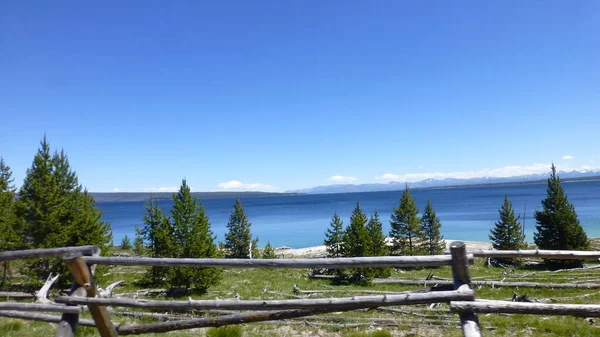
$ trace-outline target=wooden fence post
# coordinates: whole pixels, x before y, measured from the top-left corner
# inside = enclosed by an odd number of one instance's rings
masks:
[[[79,313],[75,314],[69,313],[64,313],[61,318],[57,332],[55,337],[74,337],[76,334],[76,328],[79,321]],[[69,297],[86,297],[86,291],[83,287],[79,287],[74,281]]]
[[[75,282],[86,290],[87,297],[96,297],[98,293],[97,289],[93,282],[93,277],[89,268],[82,256],[81,252],[75,252],[63,257],[68,266],[73,276]],[[117,337],[118,334],[105,307],[97,305],[88,305],[89,310],[96,324],[97,329],[102,337]]]
[[[471,285],[471,281],[470,272],[468,268],[468,260],[466,250],[466,245],[460,241],[451,242],[450,249],[452,260],[452,270],[454,285],[454,289],[457,290],[462,286],[467,285],[470,289]],[[472,311],[466,311],[459,314],[464,337],[480,337],[481,335],[478,318],[476,314]]]

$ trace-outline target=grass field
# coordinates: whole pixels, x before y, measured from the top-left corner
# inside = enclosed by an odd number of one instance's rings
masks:
[[[246,324],[225,329],[196,329],[160,335],[162,336],[319,336],[461,336],[461,330],[457,327],[458,315],[448,312],[448,304],[441,304],[432,309],[425,305],[392,307],[396,312],[377,310],[335,313],[283,322]],[[310,298],[361,295],[369,290],[397,292],[422,288],[418,286],[411,286],[375,284],[366,286],[350,285],[334,285],[328,280],[312,279],[307,276],[309,270],[295,269],[226,269],[221,282],[202,295],[191,295],[195,299],[232,299],[238,293],[242,299],[281,299],[292,298],[292,288],[295,283],[303,290],[328,290],[323,294],[316,294]],[[600,325],[587,323],[583,318],[557,316],[511,315],[490,314],[479,316],[484,336],[600,336]],[[485,267],[482,260],[477,260],[471,269],[473,279],[512,282],[527,281],[545,283],[564,283],[573,282],[600,283],[600,269],[579,270],[552,272],[538,266],[528,266],[512,269]],[[514,291],[521,295],[526,293],[531,299],[554,303],[600,303],[600,289],[521,289],[485,286],[480,288],[475,287],[476,297],[482,299],[511,299]],[[53,336],[56,330],[55,324],[0,318],[0,336],[12,337],[35,336]],[[120,280],[124,281],[123,286],[116,289],[115,293],[134,293],[142,290],[138,284],[144,277],[145,269],[141,267],[118,267],[110,269],[105,284]],[[431,273],[438,277],[451,278],[451,271],[449,267],[395,271],[391,277],[422,280]],[[131,318],[125,313],[141,309],[114,308],[124,314],[112,313],[113,320],[123,323],[145,323],[155,321],[152,317]],[[97,336],[95,329],[79,327],[77,336]],[[163,294],[152,298],[163,299],[167,296]],[[195,317],[203,313],[186,313]]]

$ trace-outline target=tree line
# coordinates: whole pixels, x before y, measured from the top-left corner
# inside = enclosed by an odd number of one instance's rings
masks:
[[[11,169],[2,157],[0,157],[0,251],[24,249],[90,245],[98,246],[104,255],[108,255],[112,246],[112,227],[101,219],[102,214],[91,195],[79,182],[76,173],[71,167],[67,156],[63,150],[53,152],[45,135],[19,190],[15,187]],[[208,216],[198,199],[193,197],[185,178],[178,192],[173,195],[174,204],[169,217],[160,208],[156,199],[150,199],[146,205],[143,220],[144,226],[136,231],[134,243],[126,236],[121,243],[125,248],[134,247],[135,252],[156,257],[190,258],[215,257],[248,258],[253,257],[276,258],[275,251],[269,242],[262,251],[258,249],[258,238],[251,240],[251,224],[245,214],[241,201],[237,199],[227,225],[228,231],[224,242],[217,247]],[[203,291],[218,281],[221,276],[221,270],[214,268],[168,268],[153,267],[148,271],[150,282]],[[25,268],[18,272],[27,277],[32,288],[37,287],[51,273],[61,275],[57,282],[62,287],[71,283],[71,274],[61,258],[53,259],[36,259],[25,261]],[[2,286],[11,274],[10,266],[6,261],[2,266]],[[100,266],[96,269],[97,278],[101,280],[104,267]]]
[[[184,178],[177,194],[173,195],[173,206],[169,217],[158,205],[158,200],[151,198],[146,205],[146,209],[143,219],[144,227],[137,229],[135,243],[136,253],[156,257],[183,258],[277,258],[275,251],[269,241],[261,252],[258,248],[258,238],[252,239],[251,224],[246,215],[241,200],[237,198],[227,224],[228,231],[225,235],[225,241],[215,245],[216,236],[212,232],[210,222],[202,205],[197,198],[192,196],[190,188]],[[210,286],[216,284],[222,276],[222,270],[218,268],[169,268],[153,266],[148,271],[148,280],[155,285],[165,285],[175,288],[193,289],[200,292],[206,291]],[[123,239],[127,243],[120,246],[127,246],[129,239]]]
[[[445,242],[440,230],[441,223],[429,199],[423,213],[419,218],[419,211],[407,185],[400,198],[398,206],[394,208],[390,218],[390,231],[386,240],[378,213],[374,212],[369,221],[361,208],[358,202],[350,218],[350,223],[344,229],[343,222],[336,211],[325,234],[324,244],[327,250],[327,257],[343,257],[399,255],[403,256],[444,254]],[[590,250],[589,242],[586,234],[579,222],[573,205],[569,202],[553,163],[547,183],[547,195],[542,201],[542,210],[535,210],[536,228],[533,240],[539,249],[558,250]],[[508,196],[505,196],[504,201],[499,210],[499,219],[490,231],[489,238],[494,249],[503,250],[515,250],[527,247],[520,216],[516,215]],[[383,268],[369,270],[357,269],[350,273],[342,271],[335,272],[338,278],[350,281],[367,280],[372,277],[382,277],[388,274]],[[548,261],[555,264],[578,266],[582,261]],[[517,264],[521,261],[514,259],[495,259],[501,263]]]
[[[534,212],[536,224],[533,240],[538,249],[553,250],[590,250],[590,245],[587,235],[580,223],[574,207],[569,201],[556,171],[556,167],[552,163],[550,175],[547,181],[546,197],[541,201],[542,209]],[[526,247],[525,237],[519,215],[515,216],[509,197],[505,196],[503,204],[499,210],[500,219],[491,230],[489,236],[494,249],[505,250],[514,250],[521,249]],[[583,261],[575,260],[564,260],[560,261],[547,261],[553,264],[558,264],[564,266],[580,266]],[[495,259],[499,262],[517,264],[521,262],[516,259]]]
[[[440,232],[441,224],[429,200],[422,217],[418,217],[419,211],[407,185],[399,201],[399,207],[395,207],[390,220],[391,230],[388,234],[392,245],[388,244],[378,212],[376,210],[368,220],[358,201],[351,215],[349,224],[344,229],[343,222],[336,211],[325,234],[324,244],[327,251],[327,257],[333,258],[346,257],[401,255],[428,255],[443,254],[445,246],[445,242]],[[386,277],[390,275],[390,268],[358,268],[351,271],[345,270],[338,270],[334,271],[338,280],[365,282],[374,277]]]
[[[112,243],[111,225],[103,221],[94,199],[80,183],[63,150],[52,151],[45,135],[19,190],[15,187],[11,169],[0,156],[0,251],[22,249],[90,245],[96,245],[102,249],[103,254],[108,254]],[[224,242],[217,245],[208,217],[201,203],[193,196],[185,178],[178,192],[173,195],[174,205],[168,216],[159,206],[158,200],[151,198],[146,205],[143,220],[144,226],[138,229],[133,244],[127,236],[121,244],[126,247],[133,246],[137,253],[157,257],[183,258],[188,257],[277,258],[273,247],[268,243],[262,251],[258,250],[258,238],[252,239],[251,226],[240,200],[236,200],[227,225],[228,230]],[[358,201],[346,228],[338,214],[334,214],[326,234],[327,257],[383,256],[388,255],[431,255],[444,253],[445,243],[440,232],[441,224],[429,200],[421,217],[407,186],[390,218],[389,245],[383,232],[383,226],[377,210],[368,218]],[[590,248],[587,236],[580,224],[573,206],[568,200],[553,164],[547,187],[547,195],[542,201],[542,210],[535,210],[536,228],[533,239],[538,248],[554,250],[586,250]],[[221,278],[221,271],[215,268],[166,268],[154,267],[147,272],[152,283],[205,290]],[[494,249],[519,249],[525,247],[525,238],[521,224],[507,196],[499,211],[500,219],[489,233]],[[59,284],[64,287],[70,283],[70,273],[61,259],[34,259],[27,261],[20,272],[33,283],[42,282],[51,272],[60,274]],[[389,275],[389,268],[362,268],[354,270],[340,270],[336,272],[342,279],[361,280]],[[10,264],[2,263],[2,283],[10,274]],[[101,278],[102,267],[96,271]]]

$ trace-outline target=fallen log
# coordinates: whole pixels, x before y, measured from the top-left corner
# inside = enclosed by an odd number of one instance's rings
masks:
[[[0,302],[0,310],[6,310],[29,311],[41,311],[56,312],[65,313],[78,314],[82,312],[82,308],[77,306],[70,306],[51,304],[28,303],[12,302]]]
[[[55,299],[57,303],[106,306],[117,306],[163,310],[177,310],[181,311],[203,309],[259,310],[306,309],[314,309],[326,306],[331,309],[346,310],[384,306],[426,304],[434,302],[448,302],[454,300],[474,300],[474,291],[463,288],[458,290],[420,293],[416,292],[411,292],[395,295],[359,296],[347,298],[338,298],[275,300],[196,300],[190,299],[186,301],[141,300],[122,298],[83,298],[59,297]]]
[[[322,308],[318,310],[294,310],[272,311],[265,311],[235,314],[225,316],[200,318],[167,322],[145,324],[127,325],[119,327],[118,331],[119,335],[139,334],[150,333],[162,333],[172,331],[206,327],[217,327],[226,325],[277,320],[308,316],[316,314],[334,311],[333,309],[326,308]]]
[[[445,255],[435,255],[431,256],[393,256],[371,257],[330,258],[298,259],[233,259],[205,258],[201,259],[187,258],[156,258],[134,257],[117,257],[85,256],[84,260],[89,264],[129,265],[144,266],[175,267],[216,267],[239,268],[328,268],[365,267],[412,267],[435,266],[444,266],[451,265],[452,257]],[[468,261],[471,265],[474,260],[472,254],[468,257]]]
[[[57,324],[61,322],[61,316],[58,316],[46,314],[29,312],[13,311],[8,310],[4,311],[0,311],[0,316],[3,317],[14,318],[26,320],[40,321],[45,322],[53,323],[57,323]],[[95,327],[95,321],[88,319],[79,319],[78,324],[84,326]],[[114,326],[119,326],[119,322],[114,322]]]
[[[2,298],[21,299],[26,299],[35,298],[35,295],[30,293],[20,292],[0,292],[0,297]]]
[[[600,289],[600,284],[596,283],[547,283],[525,282],[503,282],[499,280],[497,281],[471,281],[472,286],[509,287],[540,288],[555,288],[559,289],[570,288]],[[388,279],[375,279],[371,282],[375,284],[392,284],[415,285],[423,286],[446,285],[452,285],[454,281],[434,280],[412,280],[404,279],[390,278]]]
[[[474,302],[468,301],[453,301],[449,304],[452,312],[460,312],[469,311],[483,313],[502,313],[525,314],[548,315],[566,315],[580,317],[600,317],[600,305],[566,304],[556,304],[534,303],[521,302],[491,301],[478,301]]]

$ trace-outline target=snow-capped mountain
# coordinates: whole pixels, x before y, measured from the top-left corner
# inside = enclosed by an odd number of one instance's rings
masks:
[[[540,181],[541,182],[548,178],[548,173],[542,174],[533,174],[520,176],[506,177],[482,177],[466,179],[451,178],[439,179],[430,178],[421,181],[405,183],[405,182],[374,183],[366,184],[340,184],[319,186],[311,188],[291,191],[286,192],[315,194],[324,193],[340,193],[400,190],[404,188],[406,184],[411,188],[423,188],[448,187],[466,185],[498,184],[515,183],[523,183]],[[600,169],[586,170],[561,171],[557,172],[562,180],[578,179],[587,178],[600,179]]]

